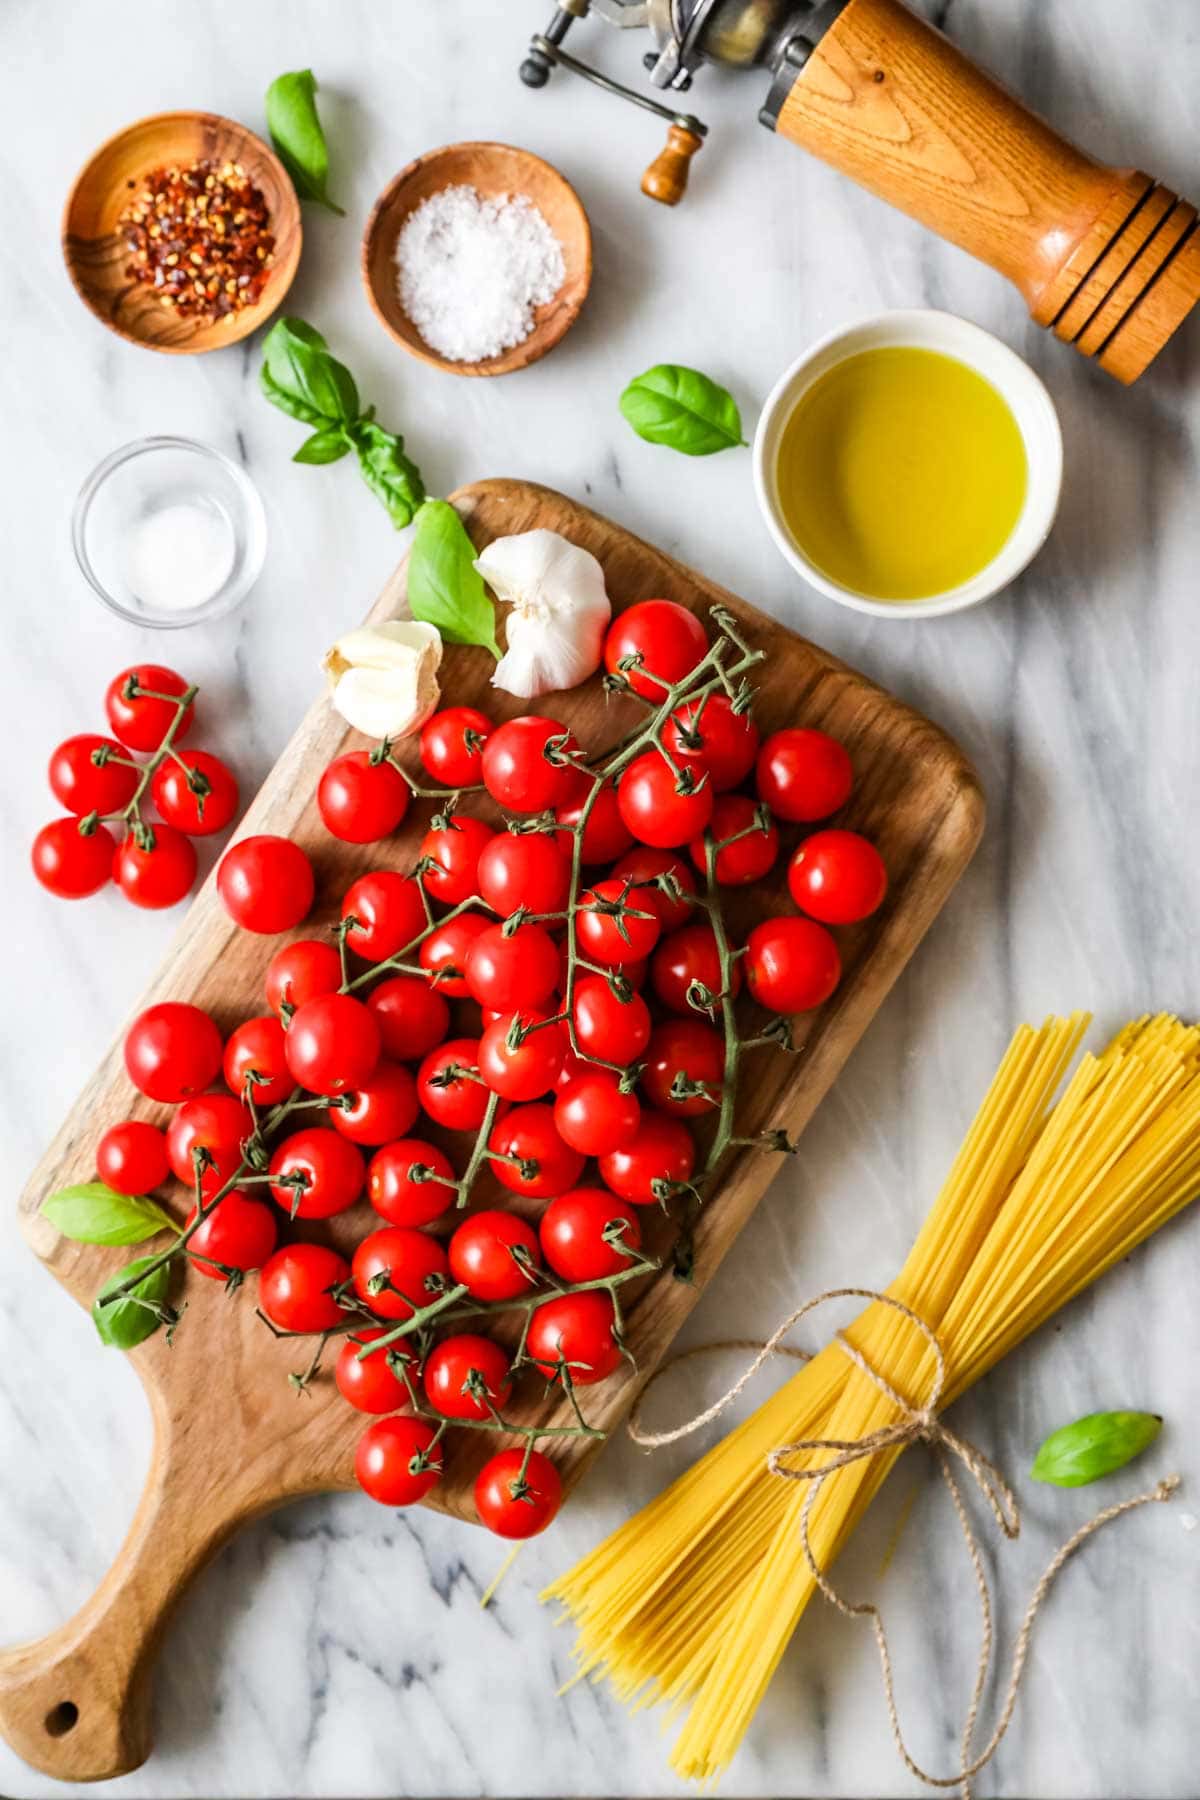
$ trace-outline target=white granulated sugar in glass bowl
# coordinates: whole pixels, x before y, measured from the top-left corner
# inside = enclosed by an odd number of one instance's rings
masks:
[[[435,352],[453,362],[485,361],[524,341],[533,329],[535,308],[553,300],[566,279],[562,247],[540,210],[524,195],[483,198],[473,186],[458,184],[431,196],[415,209],[399,233],[395,254],[400,302],[416,330]]]

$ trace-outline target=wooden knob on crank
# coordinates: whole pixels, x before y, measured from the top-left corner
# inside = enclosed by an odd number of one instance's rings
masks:
[[[669,127],[666,145],[646,170],[641,181],[641,190],[646,196],[668,206],[677,205],[684,195],[688,184],[691,159],[702,147],[704,140],[699,134],[683,126],[673,124]]]

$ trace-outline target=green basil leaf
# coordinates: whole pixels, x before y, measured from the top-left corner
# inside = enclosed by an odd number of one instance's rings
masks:
[[[119,1194],[100,1181],[68,1186],[48,1197],[40,1210],[64,1237],[76,1242],[113,1246],[141,1243],[165,1229],[175,1229],[173,1221],[157,1201],[149,1197],[130,1197]]]
[[[127,1350],[142,1342],[156,1331],[162,1321],[157,1309],[165,1302],[170,1282],[171,1264],[163,1263],[134,1287],[128,1295],[108,1305],[102,1304],[108,1294],[143,1269],[152,1268],[154,1257],[142,1257],[131,1262],[111,1277],[101,1288],[92,1309],[92,1316],[102,1342],[110,1346]]]
[[[350,452],[351,441],[342,426],[331,426],[318,430],[302,444],[292,458],[295,463],[321,465],[336,462]]]
[[[694,456],[703,456],[744,444],[739,408],[730,393],[702,373],[680,365],[659,364],[633,380],[619,398],[622,415],[642,439]]]
[[[1163,1422],[1160,1415],[1135,1411],[1110,1411],[1085,1416],[1051,1434],[1039,1448],[1030,1472],[1034,1480],[1062,1487],[1084,1486],[1117,1470],[1141,1454],[1159,1435]]]
[[[385,430],[371,419],[363,418],[352,430],[360,471],[366,483],[387,508],[394,525],[399,529],[409,525],[425,500],[425,489],[418,468],[404,452],[402,438]]]
[[[330,354],[322,336],[304,321],[286,317],[272,325],[263,342],[264,367],[274,387],[314,410],[317,417],[309,422],[352,423],[358,416],[360,409],[357,387],[349,370]]]
[[[343,210],[332,201],[327,192],[329,161],[327,143],[319,121],[315,101],[317,82],[310,69],[281,74],[269,87],[265,102],[268,127],[272,142],[293,181],[300,198],[312,200],[343,216]]]
[[[407,587],[409,605],[414,618],[435,625],[446,642],[484,646],[499,660],[500,652],[495,639],[495,611],[474,564],[477,554],[455,508],[443,499],[426,501],[417,515],[416,533],[408,566]]]
[[[265,362],[260,367],[260,388],[267,399],[284,413],[309,425],[322,426],[324,415],[303,400],[281,388],[272,378]]]

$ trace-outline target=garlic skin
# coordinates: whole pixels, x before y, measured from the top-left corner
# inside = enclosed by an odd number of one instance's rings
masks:
[[[600,665],[604,636],[612,614],[600,563],[593,555],[552,530],[539,529],[494,540],[473,565],[498,597],[512,606],[506,620],[506,652],[493,674],[492,684],[526,700],[579,685]]]
[[[442,640],[437,628],[424,622],[393,619],[353,630],[339,638],[322,660],[334,708],[347,723],[370,739],[402,738],[415,732],[437,708],[440,696],[438,670],[442,655]]]

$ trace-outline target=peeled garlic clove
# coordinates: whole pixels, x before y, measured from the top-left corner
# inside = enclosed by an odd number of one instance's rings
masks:
[[[493,676],[493,685],[525,699],[573,687],[587,679],[600,664],[605,632],[612,616],[602,568],[593,555],[554,531],[541,529],[494,540],[473,565],[501,601],[512,605],[506,621],[506,651]]]
[[[440,695],[437,673],[442,654],[442,640],[436,628],[420,621],[390,620],[377,625],[366,625],[343,635],[327,653],[323,662],[335,710],[356,730],[375,739],[404,737],[418,729],[437,707]]]

